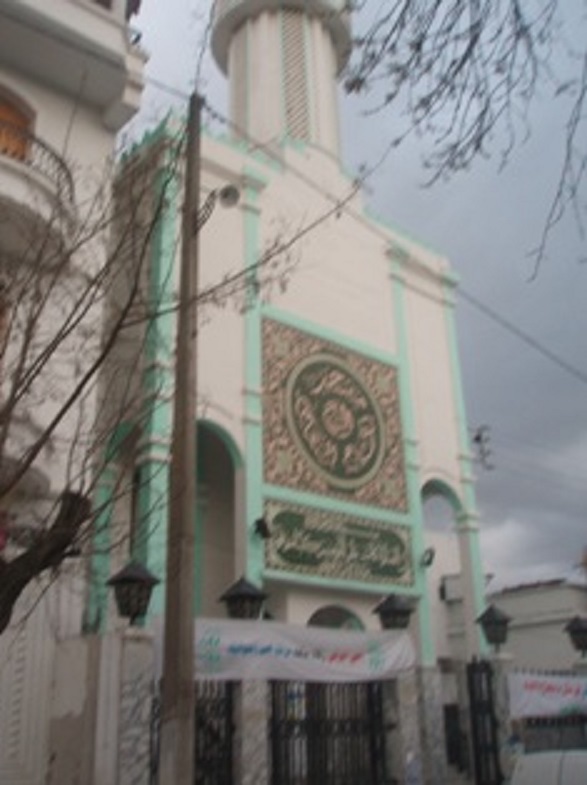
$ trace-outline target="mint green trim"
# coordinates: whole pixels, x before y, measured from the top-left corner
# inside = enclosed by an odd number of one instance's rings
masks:
[[[420,490],[419,459],[417,452],[417,435],[410,376],[411,376],[409,342],[407,332],[407,318],[404,295],[404,285],[398,274],[399,262],[395,261],[392,264],[393,297],[396,329],[401,360],[401,371],[399,375],[399,385],[404,438],[407,483],[409,506],[412,516],[412,565],[416,591],[420,597],[418,612],[419,632],[422,666],[432,666],[437,662],[431,622],[431,606],[427,590],[425,570],[420,566],[420,556],[425,549],[423,508]]]
[[[171,140],[174,135],[170,127],[176,117],[171,109],[160,122],[151,129],[147,129],[139,140],[133,143],[128,150],[124,151],[120,157],[120,163],[124,165],[140,154],[144,148],[151,147],[165,140]]]
[[[244,321],[245,335],[245,442],[246,465],[245,486],[245,561],[247,578],[254,583],[261,585],[264,562],[264,550],[262,538],[252,536],[253,521],[262,516],[263,508],[262,488],[263,482],[263,445],[261,392],[262,388],[262,355],[261,308],[257,285],[257,276],[254,266],[259,258],[260,236],[260,219],[258,207],[259,194],[257,189],[248,183],[245,187],[244,226],[244,268],[253,268],[249,278],[250,284],[247,294],[247,308]],[[256,172],[250,171],[251,180],[260,179]]]
[[[443,497],[450,505],[456,516],[463,514],[464,510],[462,502],[455,490],[447,483],[440,479],[432,478],[427,481],[421,490],[423,501],[426,501],[431,498],[437,496]]]
[[[342,499],[333,498],[326,496],[268,484],[263,484],[263,495],[265,499],[284,502],[345,515],[350,517],[355,516],[382,522],[410,527],[413,523],[413,517],[407,513],[358,504]]]
[[[269,318],[328,341],[338,344],[344,348],[364,355],[370,358],[390,366],[400,366],[400,360],[397,356],[383,351],[354,339],[337,331],[313,322],[271,305],[262,305],[262,316]]]
[[[311,587],[324,588],[330,590],[340,590],[346,593],[359,593],[365,595],[373,595],[379,599],[383,596],[392,592],[408,596],[420,596],[417,588],[398,584],[386,583],[380,584],[334,579],[330,577],[322,577],[290,572],[267,569],[263,573],[264,581],[283,582],[289,584],[294,584],[305,587]]]
[[[437,250],[427,245],[390,221],[374,213],[372,209],[365,207],[364,212],[365,218],[371,223],[382,228],[387,233],[391,233],[400,239],[404,239],[411,244],[415,245],[422,250],[431,253],[438,258],[444,255]],[[391,236],[389,239],[392,240]]]
[[[107,582],[110,577],[111,538],[110,532],[113,509],[113,490],[115,482],[115,474],[112,467],[105,466],[99,478],[94,495],[93,508],[98,512],[93,525],[92,548],[90,560],[90,571],[88,597],[84,615],[83,626],[84,633],[89,634],[104,633],[106,625],[108,602],[108,591]]]
[[[115,428],[114,432],[110,438],[105,453],[105,463],[108,464],[112,461],[118,460],[121,451],[125,443],[135,429],[135,423],[128,421],[123,421]]]
[[[163,208],[154,231],[150,249],[149,270],[149,305],[155,315],[147,324],[145,339],[145,368],[142,381],[143,409],[141,415],[143,428],[137,458],[141,471],[137,508],[138,521],[134,555],[162,582],[154,588],[149,608],[149,617],[162,615],[164,611],[169,493],[169,471],[168,466],[173,413],[172,404],[176,314],[169,307],[174,301],[174,269],[176,250],[177,205],[180,197],[178,179],[172,172],[169,151],[153,181],[155,199],[164,199]],[[151,446],[158,445],[155,452]]]
[[[172,144],[162,148],[163,161],[159,171],[154,173],[152,187],[156,198],[164,198],[164,206],[154,230],[149,252],[149,303],[154,312],[164,314],[152,318],[146,327],[144,344],[145,368],[142,378],[142,408],[135,422],[123,422],[114,431],[105,451],[105,468],[98,479],[94,505],[99,512],[95,523],[89,592],[84,622],[84,630],[103,633],[107,619],[108,595],[105,584],[110,572],[111,527],[118,462],[125,441],[134,430],[141,434],[135,462],[140,469],[140,485],[137,502],[137,527],[132,556],[138,559],[163,582],[154,590],[148,615],[162,614],[164,591],[168,489],[167,445],[170,437],[171,407],[169,396],[172,386],[173,349],[175,315],[166,308],[173,302],[173,264],[175,249],[173,225],[177,195],[177,179],[171,175],[170,159]],[[149,132],[121,158],[123,164],[141,155],[146,148],[175,138],[169,130],[169,116],[153,130]],[[137,341],[137,352],[142,348]]]
[[[244,160],[242,165],[248,165],[253,163],[257,166],[262,166],[277,172],[283,172],[286,167],[285,162],[275,155],[264,152],[262,145],[254,150],[250,150],[250,141],[224,133],[218,134],[212,132],[205,127],[202,131],[202,136],[207,138],[228,149],[241,155]],[[266,147],[270,147],[267,143]]]
[[[290,149],[298,153],[302,153],[314,146],[312,144],[304,140],[293,137],[288,135],[282,139],[281,144],[284,149]]]
[[[472,570],[475,618],[481,614],[485,607],[485,583],[480,551],[478,530],[476,526],[477,510],[472,477],[473,477],[461,372],[458,349],[454,311],[453,286],[445,285],[445,319],[452,376],[460,452],[460,462],[462,481],[464,511],[457,522],[459,526],[468,525],[472,520],[473,524],[469,529],[467,537]],[[477,645],[481,654],[487,654],[488,646],[480,629],[476,624],[475,629]]]

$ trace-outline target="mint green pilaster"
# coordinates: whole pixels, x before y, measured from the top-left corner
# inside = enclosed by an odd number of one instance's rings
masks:
[[[83,624],[84,632],[91,634],[104,632],[105,628],[107,615],[108,593],[107,581],[110,577],[111,525],[115,479],[115,471],[107,465],[102,471],[95,490],[93,504],[96,515],[94,524],[90,570],[89,589]]]
[[[454,290],[457,282],[448,276],[445,280],[445,316],[452,375],[460,452],[460,464],[463,499],[463,509],[457,518],[457,534],[466,541],[461,544],[461,566],[465,591],[465,612],[470,601],[471,606],[468,610],[469,622],[467,636],[469,640],[470,655],[487,653],[488,648],[480,629],[474,621],[485,608],[484,575],[482,567],[479,542],[478,517],[474,490],[472,466],[457,341],[454,309],[455,309]],[[468,597],[468,590],[472,593],[472,597]]]
[[[418,616],[421,662],[423,666],[435,665],[436,655],[432,632],[430,602],[426,588],[426,578],[425,571],[420,565],[420,555],[425,549],[423,514],[420,481],[418,446],[412,402],[413,401],[410,378],[409,346],[407,328],[407,318],[404,299],[404,286],[402,265],[406,262],[397,250],[393,252],[391,269],[396,327],[400,360],[399,387],[401,399],[408,494],[412,525],[412,560],[416,590],[420,598],[418,609]]]
[[[166,560],[170,446],[172,422],[172,398],[174,382],[173,368],[175,341],[175,323],[173,273],[176,251],[178,184],[176,174],[172,173],[171,148],[167,146],[162,155],[159,170],[154,180],[155,199],[161,200],[162,210],[151,243],[148,275],[150,319],[146,329],[145,362],[142,383],[142,396],[143,404],[140,442],[138,448],[137,465],[140,469],[138,496],[138,523],[136,540],[133,546],[134,554],[161,582],[154,590],[149,608],[149,615],[162,615],[164,608],[164,591]]]

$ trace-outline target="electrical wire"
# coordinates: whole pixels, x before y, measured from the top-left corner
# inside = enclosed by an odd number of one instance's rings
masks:
[[[572,364],[548,347],[465,289],[461,284],[458,291],[463,300],[505,330],[576,380],[587,385],[587,372],[583,371]],[[272,146],[257,139],[214,107],[205,98],[204,109],[211,118],[223,124],[254,148],[260,150],[323,197],[332,200],[338,199],[324,189],[322,185],[275,152]],[[373,233],[388,240],[388,234],[372,224],[365,216],[356,212],[348,203],[341,210],[358,221]],[[360,180],[363,182],[374,174],[383,164],[394,147],[390,143],[376,163],[362,174]],[[189,95],[157,80],[149,79],[152,84],[174,95],[187,99]]]
[[[179,98],[187,102],[190,98],[190,94],[178,88],[172,86],[156,78],[146,75],[144,77],[144,82],[174,97]]]
[[[515,337],[550,361],[571,376],[582,383],[587,385],[587,373],[577,368],[509,320],[504,317],[492,308],[484,303],[461,286],[458,287],[459,294],[464,300]]]

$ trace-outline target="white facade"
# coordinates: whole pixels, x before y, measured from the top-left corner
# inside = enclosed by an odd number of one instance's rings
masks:
[[[110,199],[108,179],[117,131],[139,108],[145,55],[130,41],[126,1],[114,0],[3,0],[0,11],[0,273],[3,287],[2,384],[4,415],[8,409],[9,430],[1,446],[0,507],[2,514],[2,558],[13,559],[27,541],[55,518],[57,501],[64,488],[88,492],[84,453],[95,414],[95,393],[91,388],[58,420],[50,438],[21,476],[18,468],[53,419],[59,415],[96,350],[102,309],[97,296],[75,331],[44,359],[44,352],[72,317],[72,308],[105,258],[105,226],[98,225]],[[17,602],[10,627],[0,637],[0,781],[36,785],[46,782],[49,723],[54,657],[58,642],[80,632],[84,592],[77,558],[67,562],[62,577],[52,586],[53,576],[31,584]],[[20,360],[33,381],[14,387]],[[10,405],[10,394],[17,388],[20,402]],[[29,348],[23,349],[28,326],[31,330]]]

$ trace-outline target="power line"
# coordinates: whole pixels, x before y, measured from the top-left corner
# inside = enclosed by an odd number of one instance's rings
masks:
[[[486,304],[459,285],[459,294],[468,303],[525,344],[537,352],[578,381],[587,385],[587,373],[573,365]],[[332,200],[337,199],[305,173],[277,154],[271,145],[256,139],[236,123],[215,108],[205,99],[204,108],[211,118],[224,124],[254,148],[260,150],[323,197]],[[378,236],[383,236],[388,240],[388,234],[372,224],[363,214],[357,214],[350,205],[341,205],[341,210],[351,217],[360,222],[370,231]],[[391,144],[386,149],[377,162],[361,175],[360,181],[363,182],[382,166],[392,149]],[[146,81],[171,94],[187,100],[190,96],[156,79],[147,78]]]
[[[158,79],[145,75],[144,78],[145,83],[149,84],[164,92],[168,93],[168,94],[186,101],[187,102],[189,100],[190,94]]]
[[[525,344],[536,351],[577,380],[587,385],[587,373],[577,368],[509,320],[498,313],[492,308],[482,302],[476,297],[468,292],[464,288],[459,287],[460,294],[464,300],[481,312],[508,332],[515,336]]]

